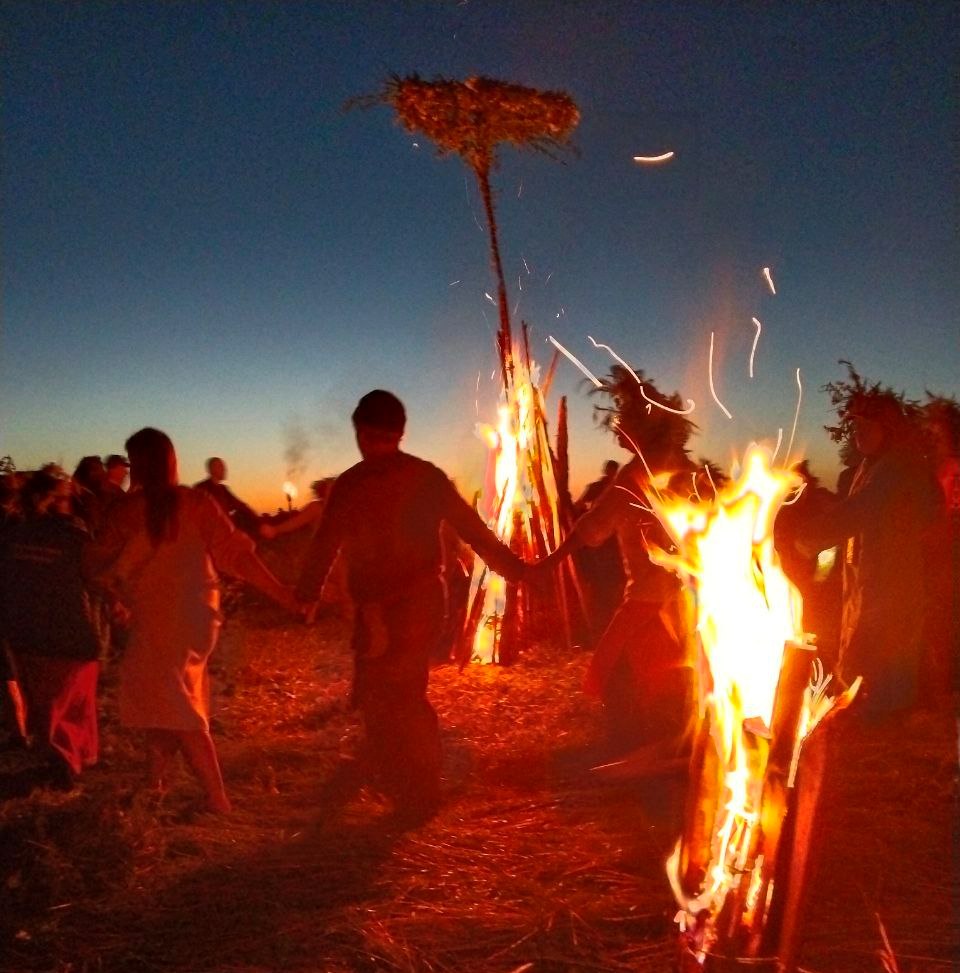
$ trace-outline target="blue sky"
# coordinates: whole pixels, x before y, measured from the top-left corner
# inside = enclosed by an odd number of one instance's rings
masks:
[[[865,375],[920,396],[925,388],[957,395],[960,360],[956,171],[958,18],[953,4],[773,4],[400,2],[207,3],[4,3],[2,219],[1,451],[23,466],[119,450],[127,435],[146,423],[168,430],[178,447],[184,480],[200,479],[205,456],[225,456],[234,490],[265,510],[279,503],[288,446],[301,432],[309,445],[296,472],[301,485],[355,462],[348,418],[358,395],[377,385],[395,390],[409,406],[408,449],[444,465],[465,487],[478,481],[485,457],[473,425],[495,415],[495,308],[480,201],[468,170],[395,125],[388,108],[343,113],[347,98],[377,90],[390,72],[466,77],[474,73],[571,93],[581,108],[576,154],[559,161],[505,149],[495,178],[510,298],[533,329],[535,354],[547,364],[551,333],[600,374],[611,362],[586,339],[606,341],[665,388],[696,399],[697,451],[723,461],[753,438],[790,432],[800,367],[805,396],[796,441],[828,481],[833,480],[835,453],[821,429],[829,410],[820,386],[843,373],[836,359],[849,357]],[[563,361],[551,398],[570,396],[575,485],[585,483],[617,448],[594,427],[581,375]],[[710,332],[716,333],[715,384],[733,420],[713,406],[706,379]],[[670,150],[676,158],[657,168],[636,166],[632,156]],[[746,374],[756,315],[763,323],[752,380]],[[778,295],[769,294],[759,271],[771,266]]]

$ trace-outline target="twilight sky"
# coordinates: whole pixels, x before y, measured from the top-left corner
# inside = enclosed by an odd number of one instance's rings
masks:
[[[438,159],[429,143],[399,129],[387,108],[342,113],[346,99],[377,90],[389,73],[489,77],[571,93],[581,109],[577,154],[560,161],[504,148],[495,181],[510,299],[533,328],[535,357],[548,364],[550,333],[601,375],[612,360],[589,345],[588,333],[696,404],[694,452],[725,462],[752,439],[790,433],[800,368],[804,396],[794,456],[803,451],[829,483],[835,475],[835,452],[821,428],[830,415],[821,385],[844,374],[836,359],[850,358],[862,373],[912,393],[960,391],[960,248],[957,237],[957,4],[949,3],[714,4],[587,0],[544,2],[215,2],[2,3],[2,329],[0,351],[0,446],[21,468],[121,450],[125,437],[146,423],[167,430],[178,447],[184,481],[200,480],[207,455],[226,457],[234,491],[263,510],[280,504],[290,446],[303,446],[291,472],[301,488],[356,461],[348,416],[360,394],[379,385],[402,396],[410,414],[406,448],[445,467],[465,487],[478,484],[485,457],[474,424],[495,416],[494,288],[474,178],[457,158]],[[604,458],[625,456],[594,424],[581,374],[562,360],[548,407],[569,395],[574,486],[591,479]],[[707,365],[711,331],[715,332],[714,380],[730,421],[710,399]],[[666,165],[644,168],[631,160],[671,150],[677,155]],[[747,374],[756,316],[763,323],[752,381]],[[771,267],[776,297],[760,275]]]

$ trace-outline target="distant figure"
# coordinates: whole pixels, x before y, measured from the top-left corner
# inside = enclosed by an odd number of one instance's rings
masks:
[[[338,551],[346,563],[349,591],[356,607],[353,647],[355,662],[352,702],[363,714],[370,765],[381,785],[395,800],[400,818],[416,822],[432,814],[439,803],[441,754],[436,712],[427,699],[428,665],[444,626],[444,592],[441,580],[441,522],[445,522],[497,572],[514,581],[524,576],[524,564],[490,532],[440,469],[399,449],[407,418],[401,401],[387,391],[375,390],[363,396],[351,415],[362,460],[337,478],[305,562],[296,594],[303,602],[315,602]]]
[[[236,527],[253,536],[258,535],[259,517],[250,507],[234,495],[225,484],[227,476],[227,467],[225,461],[218,457],[211,457],[206,462],[207,478],[195,484],[195,488],[206,492],[216,503]]]
[[[613,484],[620,466],[616,460],[609,460],[604,463],[602,470],[602,476],[598,479],[589,483],[574,505],[575,515],[579,516],[588,511],[603,493],[607,489]]]
[[[4,530],[0,547],[0,627],[9,642],[26,711],[26,725],[35,748],[46,761],[50,784],[67,790],[80,770],[98,761],[98,734],[96,704],[100,644],[93,605],[81,574],[81,554],[89,536],[84,526],[71,512],[72,491],[69,481],[41,471],[32,476],[23,491],[26,519]]]
[[[923,539],[936,511],[935,489],[912,438],[911,426],[895,394],[871,391],[853,396],[846,413],[852,424],[854,445],[862,457],[847,496],[826,513],[812,520],[801,534],[800,550],[813,554],[837,545],[843,564],[843,603],[839,660],[841,677],[848,683],[860,674],[864,678],[862,712],[877,716],[909,707],[916,702],[923,621],[925,563],[927,555]]]
[[[126,491],[124,485],[128,475],[129,463],[125,456],[118,454],[110,454],[104,462],[105,474],[102,484],[102,492],[107,499],[108,504],[119,497],[125,495]]]
[[[122,725],[145,730],[150,786],[162,791],[168,762],[180,750],[203,787],[208,810],[220,813],[230,809],[209,724],[209,685],[207,665],[220,629],[218,571],[224,571],[253,585],[281,604],[295,609],[292,592],[281,585],[258,558],[251,538],[234,529],[227,517],[205,492],[178,485],[176,452],[168,436],[155,429],[145,427],[125,442],[130,461],[131,489],[88,554],[87,572],[126,606],[130,615],[130,638],[120,663],[119,711]]]
[[[102,520],[103,506],[102,488],[106,473],[103,463],[99,456],[85,456],[79,462],[73,474],[73,512],[82,519],[91,534],[96,534]]]
[[[274,525],[265,523],[259,526],[259,535],[268,540],[306,528],[315,529],[321,518],[327,498],[336,478],[327,478],[313,481],[310,486],[315,498],[295,514]]]

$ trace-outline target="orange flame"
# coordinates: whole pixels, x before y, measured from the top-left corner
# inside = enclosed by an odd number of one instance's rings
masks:
[[[527,363],[521,348],[515,343],[513,350],[513,379],[502,391],[496,429],[486,424],[478,424],[477,431],[490,450],[490,461],[493,465],[493,487],[481,501],[481,512],[499,538],[509,546],[514,541],[515,515],[519,512],[523,534],[516,541],[525,553],[545,553],[537,550],[534,525],[538,525],[548,553],[558,545],[560,534],[559,512],[555,480],[544,421],[545,403],[538,384],[539,370],[534,362]],[[482,662],[496,661],[500,623],[505,609],[506,585],[499,576],[487,575],[482,618],[474,640],[473,657]],[[475,588],[480,582],[479,569],[474,581]]]
[[[711,943],[710,921],[718,916],[729,891],[741,886],[748,911],[759,893],[762,856],[751,862],[750,851],[756,848],[768,747],[747,747],[743,730],[752,730],[755,737],[768,735],[786,645],[806,642],[802,624],[802,597],[780,568],[773,540],[773,526],[779,508],[802,487],[802,478],[790,470],[773,468],[769,451],[755,444],[749,448],[730,482],[709,499],[678,497],[655,492],[647,499],[675,545],[674,551],[652,550],[651,559],[677,573],[695,604],[700,715],[708,715],[710,730],[724,778],[711,842],[710,861],[701,889],[692,896],[683,891],[679,874],[680,844],[668,863],[668,876],[681,909],[677,919],[685,929],[706,917],[705,943]],[[821,672],[804,694],[791,773],[792,778],[802,741],[834,703],[822,693],[827,683]]]

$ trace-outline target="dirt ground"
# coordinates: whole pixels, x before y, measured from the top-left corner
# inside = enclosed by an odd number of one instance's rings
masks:
[[[261,605],[242,610],[228,624],[215,667],[216,734],[235,811],[224,820],[197,812],[198,791],[185,771],[159,805],[142,791],[138,743],[115,725],[113,669],[103,675],[102,760],[71,794],[43,790],[0,801],[0,971],[68,973],[252,973],[256,971],[532,971],[671,971],[676,959],[675,907],[663,867],[677,836],[684,775],[616,784],[602,781],[589,769],[610,755],[599,708],[579,692],[587,654],[540,648],[529,651],[517,667],[439,667],[432,676],[431,696],[441,716],[445,753],[444,807],[435,819],[412,831],[396,827],[385,802],[365,790],[345,801],[332,785],[357,745],[358,729],[346,705],[350,663],[342,620],[306,628]],[[832,742],[800,966],[815,973],[949,971],[958,955],[957,722],[949,713],[918,713],[891,726],[865,727],[852,717]],[[0,781],[13,781],[24,755],[7,752],[0,759]]]

